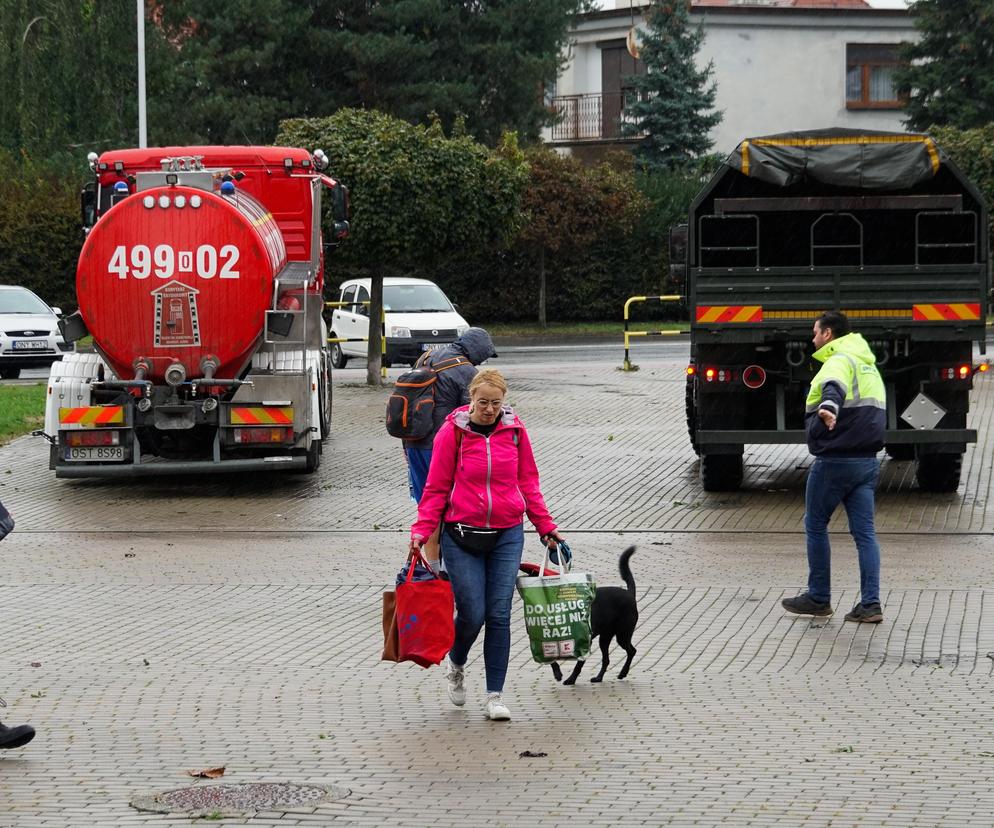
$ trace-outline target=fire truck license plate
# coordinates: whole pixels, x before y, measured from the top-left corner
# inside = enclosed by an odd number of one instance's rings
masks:
[[[68,446],[64,448],[64,459],[67,461],[124,461],[124,446],[88,447],[74,447]]]
[[[46,340],[15,340],[12,344],[13,350],[38,350],[45,349],[48,344]]]

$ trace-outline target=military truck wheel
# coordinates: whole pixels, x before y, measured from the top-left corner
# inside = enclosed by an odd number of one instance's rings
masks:
[[[960,482],[962,463],[962,454],[925,454],[919,458],[916,475],[920,490],[928,492],[955,492]]]
[[[700,475],[704,490],[710,492],[717,492],[736,491],[740,487],[743,477],[743,459],[741,454],[700,454]]]
[[[700,455],[700,447],[696,440],[696,407],[694,399],[694,378],[688,374],[686,386],[686,395],[685,400],[687,427],[690,440],[691,446],[696,454]]]
[[[914,460],[915,456],[915,449],[913,444],[899,443],[895,444],[886,444],[885,449],[888,456],[895,461],[907,461]]]
[[[331,358],[332,364],[335,369],[341,369],[346,367],[349,357],[345,356],[340,343],[332,343],[331,350]],[[339,336],[333,331],[331,334],[331,338],[336,338]]]

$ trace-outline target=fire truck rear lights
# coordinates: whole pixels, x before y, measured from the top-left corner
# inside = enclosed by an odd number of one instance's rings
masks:
[[[119,430],[99,429],[95,430],[66,432],[63,436],[65,444],[72,447],[120,446],[120,434]]]
[[[989,369],[989,363],[982,363],[977,366],[977,371],[981,373],[986,373]]]
[[[712,381],[716,375],[716,371],[712,367],[705,370],[705,375],[708,381]]]
[[[292,428],[276,428],[255,427],[251,428],[234,428],[234,441],[239,444],[256,443],[288,443],[293,442],[294,436]]]
[[[696,369],[695,366],[691,365],[687,367],[686,371],[688,375],[692,376],[696,373]]]
[[[972,372],[972,366],[968,365],[960,365],[958,371],[960,379],[964,379],[970,376]]]

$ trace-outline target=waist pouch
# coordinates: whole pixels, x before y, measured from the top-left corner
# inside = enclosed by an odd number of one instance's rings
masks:
[[[445,522],[445,531],[449,536],[463,551],[476,556],[486,555],[494,549],[501,536],[503,530],[490,528],[478,527],[460,523],[450,522]]]

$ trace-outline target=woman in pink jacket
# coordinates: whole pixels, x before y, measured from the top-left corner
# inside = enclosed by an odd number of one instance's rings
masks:
[[[465,704],[464,669],[470,649],[485,623],[484,658],[487,688],[486,715],[491,720],[510,720],[510,712],[501,697],[509,659],[511,603],[524,543],[523,518],[526,513],[544,541],[553,548],[561,539],[540,492],[538,472],[525,426],[509,407],[503,407],[508,384],[498,370],[480,370],[469,386],[471,404],[454,410],[436,435],[426,484],[418,508],[418,518],[412,527],[411,551],[418,549],[444,519],[441,546],[446,569],[452,584],[456,607],[455,640],[447,662],[448,696],[455,706]]]

